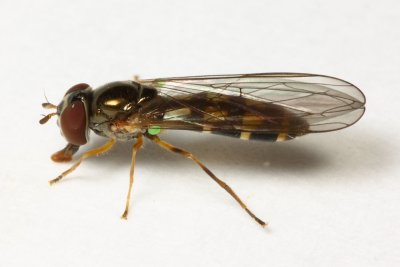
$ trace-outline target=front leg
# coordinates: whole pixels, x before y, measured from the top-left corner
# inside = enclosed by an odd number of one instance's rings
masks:
[[[121,217],[121,218],[126,220],[127,219],[129,210],[130,202],[132,187],[134,180],[134,170],[136,158],[137,151],[142,147],[143,143],[143,139],[142,134],[139,134],[137,138],[137,140],[135,144],[133,145],[131,163],[130,176],[129,187],[128,192],[126,200],[126,204],[124,212]]]
[[[110,139],[107,143],[99,147],[86,152],[82,154],[82,155],[75,164],[72,165],[69,169],[65,171],[57,177],[56,178],[49,181],[49,184],[52,185],[59,181],[67,175],[72,172],[80,165],[83,160],[87,158],[92,156],[96,156],[105,152],[111,149],[115,143],[117,141],[114,139]]]

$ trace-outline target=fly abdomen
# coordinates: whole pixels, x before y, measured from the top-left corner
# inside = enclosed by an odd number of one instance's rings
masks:
[[[183,129],[221,135],[246,140],[253,140],[268,141],[272,142],[290,140],[297,136],[306,134],[309,126],[305,120],[278,104],[241,98],[243,97],[222,95],[210,93],[200,93],[183,98],[160,98],[164,103],[168,103],[167,110],[163,112],[160,123],[167,129],[170,125],[174,125],[174,129]]]

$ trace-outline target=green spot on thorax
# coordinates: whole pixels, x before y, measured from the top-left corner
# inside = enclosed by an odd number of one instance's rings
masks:
[[[156,125],[155,126],[151,126],[149,127],[147,132],[151,135],[158,135],[161,131],[161,127]]]

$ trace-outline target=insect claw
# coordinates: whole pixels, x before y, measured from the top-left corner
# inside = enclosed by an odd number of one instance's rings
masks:
[[[125,210],[121,217],[121,219],[126,220],[128,219],[128,212],[129,211]]]
[[[61,175],[56,178],[48,181],[49,183],[49,185],[53,185],[58,182],[58,181],[62,179],[63,176]]]

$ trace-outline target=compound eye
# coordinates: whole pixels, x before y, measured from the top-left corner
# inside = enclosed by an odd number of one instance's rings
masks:
[[[61,130],[64,136],[69,143],[76,145],[83,145],[87,143],[88,129],[88,122],[87,113],[85,108],[85,104],[80,100],[74,100],[64,109],[60,115],[60,124]]]
[[[77,84],[73,86],[67,91],[65,95],[69,94],[69,93],[77,91],[84,90],[89,87],[89,85],[85,83],[81,83]]]

